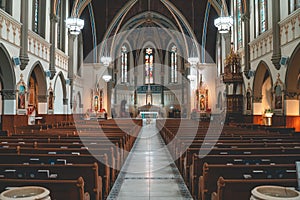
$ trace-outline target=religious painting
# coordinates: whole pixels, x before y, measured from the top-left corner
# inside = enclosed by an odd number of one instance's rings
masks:
[[[205,111],[206,109],[206,105],[205,107],[206,103],[206,100],[204,95],[202,93],[200,96],[200,111]]]
[[[36,93],[37,95],[36,88],[36,82],[33,77],[30,77],[29,88],[29,94],[28,105],[35,105],[36,103]]]
[[[283,90],[284,86],[283,83],[280,78],[280,74],[278,72],[276,83],[275,81],[275,85],[273,91],[273,105],[275,109],[277,114],[282,114],[283,110]]]
[[[26,102],[27,88],[25,83],[23,79],[23,75],[21,73],[20,78],[20,80],[17,85],[17,109],[26,109]]]
[[[281,86],[279,85],[278,84],[275,88],[275,109],[282,109],[282,95]]]
[[[96,95],[94,97],[94,111],[96,111],[97,112],[99,108],[99,97],[100,96]]]
[[[18,100],[18,109],[25,109],[25,99],[26,87],[24,85],[20,85],[19,87]]]
[[[53,100],[54,96],[52,90],[50,93],[49,91],[48,104],[48,108],[49,110],[53,110]]]
[[[201,73],[200,78],[199,89],[196,90],[196,98],[197,106],[197,110],[200,110],[200,112],[210,112],[208,108],[209,108],[208,105],[208,100],[209,102],[208,96],[208,92],[207,85],[204,84],[202,80],[202,75]]]
[[[246,97],[247,110],[251,110],[251,93],[249,92],[247,92]]]
[[[53,90],[51,84],[51,82],[48,90],[48,110],[53,110],[54,99],[54,95]]]
[[[249,81],[248,83],[248,86],[246,94],[246,110],[252,110],[252,92]]]

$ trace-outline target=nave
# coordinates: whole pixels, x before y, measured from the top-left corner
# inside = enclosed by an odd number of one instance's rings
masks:
[[[115,183],[108,198],[110,200],[116,199],[121,200],[139,199],[144,200],[171,200],[192,199],[192,198],[165,144],[161,137],[154,121],[152,123],[145,125],[142,129],[120,173],[118,178]]]
[[[213,121],[207,122],[185,119],[157,119],[151,123],[142,123],[142,119],[120,119],[95,121],[89,120],[64,121],[56,124],[24,126],[16,128],[13,134],[0,136],[0,190],[4,191],[8,188],[33,185],[48,188],[52,200],[70,199],[74,200],[137,199],[170,199],[233,200],[250,199],[251,191],[258,186],[269,185],[280,186],[284,188],[298,188],[296,168],[296,164],[300,156],[300,140],[299,133],[294,129],[282,127],[271,127],[245,123],[233,123],[220,126],[219,120],[215,117]],[[295,194],[300,195],[296,190],[290,190]]]

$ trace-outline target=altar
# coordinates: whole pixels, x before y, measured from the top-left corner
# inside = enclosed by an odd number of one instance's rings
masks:
[[[155,119],[158,118],[158,112],[146,111],[142,111],[144,112],[140,112],[140,115],[142,119],[153,118]]]

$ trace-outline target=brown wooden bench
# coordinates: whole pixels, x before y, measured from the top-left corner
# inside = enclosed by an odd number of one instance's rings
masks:
[[[218,180],[218,188],[216,192],[212,193],[212,200],[243,200],[250,199],[251,195],[251,190],[258,186],[263,185],[274,185],[288,187],[292,187],[296,188],[297,186],[297,179],[255,179],[251,180],[239,179],[225,179],[221,176]]]
[[[224,178],[237,179],[296,179],[297,177],[296,172],[296,168],[295,164],[287,164],[265,165],[240,165],[212,164],[204,163],[203,168],[202,176],[200,176],[198,186],[198,196],[196,192],[197,199],[207,200],[211,198],[211,193],[217,191],[217,181],[220,176]]]
[[[57,180],[72,180],[76,179],[80,176],[85,180],[84,188],[85,192],[89,193],[92,199],[96,199],[98,200],[103,198],[102,193],[102,177],[98,175],[98,163],[93,164],[78,164],[66,165],[58,164],[54,165],[44,164],[0,164],[0,174],[1,178],[8,179],[22,179],[20,180],[29,179],[34,179]]]
[[[73,180],[46,180],[32,179],[28,180],[14,179],[0,179],[0,190],[3,191],[9,187],[34,186],[33,185],[47,188],[50,192],[50,195],[51,199],[56,200],[72,200],[89,200],[89,194],[84,192],[84,180],[81,176],[77,179]]]

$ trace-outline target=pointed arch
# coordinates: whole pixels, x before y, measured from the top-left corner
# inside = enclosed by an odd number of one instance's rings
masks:
[[[63,73],[60,71],[57,76],[54,83],[54,92],[55,92],[58,79],[60,79],[62,86],[63,95],[63,99],[66,99],[67,94],[66,89],[66,79],[64,77]]]
[[[265,80],[268,76],[271,78],[271,82],[273,85],[273,82],[270,70],[266,62],[262,61],[258,64],[258,65],[256,70],[253,85],[253,94],[255,99],[257,98],[261,98],[262,90],[262,86]]]
[[[36,84],[38,85],[38,93],[37,93],[39,100],[40,98],[39,102],[47,102],[47,99],[45,98],[47,95],[47,85],[45,72],[43,67],[40,61],[36,61],[33,65],[29,74],[27,82],[28,88],[30,85],[30,79],[33,78],[36,80]]]
[[[0,65],[0,79],[2,87],[2,90],[15,90],[16,86],[16,81],[15,72],[13,66],[13,65],[10,54],[2,43],[0,43],[0,60],[2,61]]]
[[[293,52],[288,63],[286,72],[285,81],[286,91],[288,95],[288,96],[299,95],[300,95],[300,43],[299,43]]]

